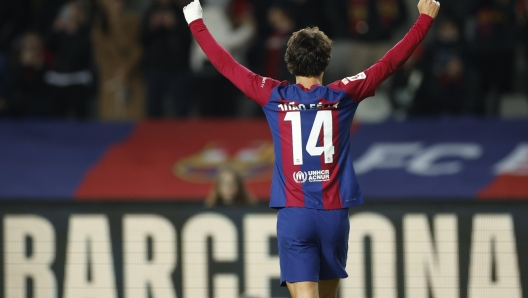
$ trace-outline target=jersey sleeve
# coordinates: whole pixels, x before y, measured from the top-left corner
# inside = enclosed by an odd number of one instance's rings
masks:
[[[387,52],[385,56],[372,66],[363,72],[354,76],[345,78],[329,85],[331,89],[344,90],[357,103],[361,102],[365,98],[373,96],[376,90],[385,80],[402,66],[407,61],[414,51],[423,40],[427,34],[434,20],[433,18],[422,13],[414,25],[401,41],[396,44],[392,49]]]
[[[269,78],[263,77],[252,72],[240,64],[219,44],[215,40],[201,18],[192,22],[189,26],[194,37],[215,68],[224,76],[228,79],[249,98],[263,106],[268,102],[272,91],[276,86],[281,84],[280,82]]]

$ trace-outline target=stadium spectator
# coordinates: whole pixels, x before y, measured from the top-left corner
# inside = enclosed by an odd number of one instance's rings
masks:
[[[13,42],[23,34],[33,22],[32,8],[31,1],[0,1],[0,55],[5,57],[9,56]]]
[[[389,90],[389,99],[393,109],[393,115],[395,119],[403,120],[407,117],[415,99],[416,94],[423,80],[423,71],[422,67],[424,47],[420,45],[414,52],[407,62],[399,70],[394,73]]]
[[[189,52],[191,37],[184,18],[180,14],[181,7],[173,0],[156,0],[150,6],[144,18],[141,38],[144,50],[144,63],[147,86],[147,111],[149,117],[159,117],[168,116],[164,110],[164,100],[167,95],[171,99],[172,115],[178,117],[185,117],[189,115],[189,104],[192,100],[191,89],[192,78],[189,67]]]
[[[477,102],[473,108],[476,114],[483,115],[497,115],[499,111],[500,98],[503,93],[511,91],[514,71],[515,51],[518,44],[520,30],[518,26],[517,14],[518,2],[523,0],[481,0],[475,2],[470,8],[470,14],[466,22],[466,32],[469,32],[469,56],[473,64],[479,72],[481,80]]]
[[[284,56],[287,46],[287,42],[295,28],[295,21],[287,8],[274,4],[268,11],[268,22],[272,29],[271,34],[266,38],[265,45],[266,52],[265,57],[265,61],[264,76],[271,77],[281,80],[288,80],[293,81],[294,79],[288,70],[284,60]]]
[[[376,62],[391,48],[393,44],[391,40],[397,27],[405,22],[407,18],[407,10],[403,0],[353,0],[347,9],[348,17],[348,23],[354,42],[352,49],[352,56],[354,60],[353,68],[354,66],[353,74],[356,74],[366,69]]]
[[[252,1],[251,6],[253,11],[258,12],[267,12],[265,13],[255,13],[254,18],[256,26],[256,37],[255,41],[251,47],[248,52],[248,62],[250,65],[250,67],[258,69],[262,72],[265,66],[265,61],[261,58],[265,55],[266,41],[267,37],[272,34],[272,29],[269,23],[269,17],[268,12],[271,7],[277,3],[277,1]]]
[[[249,67],[268,77],[275,77],[281,80],[293,81],[294,77],[287,70],[284,57],[287,41],[297,26],[294,18],[292,14],[292,6],[286,0],[277,0],[275,1],[258,1],[254,3],[255,11],[263,11],[267,13],[256,14],[255,17],[258,32],[257,37],[253,45],[248,52],[248,59]],[[250,101],[243,103],[247,106],[248,114],[255,116],[264,116],[259,106]]]
[[[10,80],[11,76],[8,62],[10,57],[14,41],[28,28],[32,21],[31,8],[30,1],[0,1],[0,115],[7,115],[8,101],[8,94],[10,87]]]
[[[330,82],[348,76],[352,76],[368,68],[382,57],[393,45],[392,38],[398,26],[404,24],[407,19],[407,9],[404,0],[330,0],[326,7],[326,13],[331,25],[331,32],[334,39],[332,59],[325,78]]]
[[[139,41],[140,27],[140,20],[136,14],[124,10],[123,0],[97,0],[97,14],[93,31],[93,38],[95,57],[97,64],[99,76],[99,88],[98,103],[99,117],[104,120],[139,120],[145,115],[144,84],[138,68],[142,55],[142,50]]]
[[[326,72],[325,73],[325,81],[332,82],[342,78],[354,75],[353,59],[351,59],[351,54],[353,46],[352,33],[349,28],[347,10],[348,2],[343,0],[327,0],[326,3],[324,12],[329,22],[330,27],[329,34],[333,41],[332,50],[332,59]]]
[[[235,116],[237,111],[237,99],[241,96],[239,91],[212,66],[207,57],[194,40],[191,47],[191,67],[195,77],[195,88],[197,100],[199,104],[199,114],[202,116]],[[203,12],[206,21],[212,33],[215,37],[218,43],[228,50],[232,55],[241,61],[245,61],[245,56],[255,32],[255,27],[254,22],[250,14],[246,14],[244,22],[237,27],[233,28],[228,12],[229,0],[209,0],[204,3]]]
[[[54,22],[53,29],[48,45],[49,49],[53,52],[54,56],[53,68],[45,76],[46,82],[51,86],[50,91],[55,102],[56,117],[65,117],[86,118],[89,113],[89,101],[92,97],[92,90],[94,79],[92,68],[92,58],[91,31],[86,8],[87,3],[80,0],[73,0],[64,4],[60,10]]]
[[[219,169],[213,189],[207,198],[204,204],[208,207],[227,206],[247,206],[255,204],[256,200],[252,194],[248,190],[240,173],[231,167],[224,167]]]
[[[288,9],[295,22],[296,26],[294,29],[298,30],[303,28],[317,26],[321,29],[326,30],[327,19],[323,12],[327,1],[311,0],[278,0],[277,3],[284,7]]]
[[[436,62],[435,71],[428,79],[424,81],[417,95],[417,99],[411,113],[414,115],[448,115],[455,116],[471,113],[471,105],[474,101],[478,87],[478,79],[475,74],[467,65],[460,56],[453,54],[444,58],[444,60]]]
[[[467,61],[466,45],[461,32],[461,27],[456,20],[444,15],[444,17],[439,18],[437,27],[432,40],[425,45],[425,52],[422,64],[423,72],[423,79],[420,87],[414,99],[413,104],[409,113],[414,116],[431,115],[453,115],[468,114],[472,112],[472,106],[475,104],[479,78],[476,72]]]
[[[46,53],[41,36],[35,32],[26,32],[21,38],[14,65],[9,71],[12,76],[8,83],[11,87],[8,87],[9,94],[3,102],[4,113],[10,116],[19,117],[48,117],[53,116],[55,112],[53,104],[49,96],[49,86],[45,83],[44,76],[46,72],[50,69],[49,57]]]
[[[469,0],[465,1],[455,0],[443,0],[441,4],[442,6],[442,10],[439,15],[439,17],[443,17],[448,16],[451,18],[458,20],[462,20],[466,18],[472,5],[477,1],[481,0]]]
[[[253,4],[251,0],[231,0],[228,9],[228,14],[235,28],[243,24],[247,21],[247,15],[252,13]],[[186,1],[180,0],[184,2],[183,6],[187,5]]]

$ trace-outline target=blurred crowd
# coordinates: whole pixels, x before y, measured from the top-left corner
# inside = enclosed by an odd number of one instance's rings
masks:
[[[215,70],[193,39],[181,11],[190,0],[147,0],[146,9],[131,9],[125,0],[19,0],[0,2],[0,117],[53,118],[119,120],[138,120],[144,118],[166,118],[260,116],[260,110]],[[441,0],[441,12],[428,38],[405,65],[383,87],[395,113],[408,116],[470,115],[493,116],[498,114],[502,95],[513,92],[527,92],[528,30],[527,0]],[[374,63],[401,38],[413,22],[416,8],[411,0],[202,0],[205,21],[213,35],[237,60],[259,74],[294,83],[294,79],[288,72],[283,58],[287,41],[292,32],[308,26],[318,26],[334,40],[331,63],[325,75],[326,83],[359,73]]]

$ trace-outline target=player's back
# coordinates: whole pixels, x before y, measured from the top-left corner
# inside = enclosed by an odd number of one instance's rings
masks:
[[[269,101],[263,108],[269,123],[274,141],[275,157],[275,167],[271,193],[270,207],[300,207],[322,209],[338,209],[361,204],[363,201],[353,168],[350,150],[350,130],[354,114],[358,105],[346,92],[331,85],[327,86],[315,85],[309,90],[299,85],[293,85],[281,84],[273,89]]]
[[[275,166],[271,196],[271,207],[293,206],[324,209],[337,209],[361,204],[363,200],[357,182],[353,168],[350,152],[350,129],[357,104],[364,99],[374,95],[377,87],[405,63],[425,37],[435,19],[428,14],[422,14],[406,36],[390,50],[376,63],[363,72],[325,86],[314,86],[309,91],[297,85],[293,85],[257,75],[238,63],[231,55],[216,42],[200,18],[189,23],[194,37],[215,67],[239,89],[247,96],[262,106],[272,131],[275,149]]]

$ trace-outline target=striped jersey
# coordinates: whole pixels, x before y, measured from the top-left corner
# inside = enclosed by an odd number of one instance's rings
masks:
[[[269,100],[263,107],[273,137],[275,160],[270,199],[270,207],[300,207],[320,209],[338,209],[361,204],[363,200],[353,167],[350,149],[351,144],[350,133],[353,117],[358,105],[344,89],[344,82],[350,84],[355,80],[363,80],[365,75],[361,74],[354,78],[327,86],[314,85],[309,91],[300,85],[280,84],[273,89]]]

